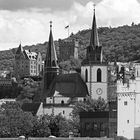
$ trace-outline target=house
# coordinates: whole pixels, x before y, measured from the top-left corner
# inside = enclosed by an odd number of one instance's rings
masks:
[[[15,75],[17,79],[20,79],[24,77],[31,76],[37,76],[41,73],[42,69],[42,57],[40,51],[39,53],[33,52],[32,52],[29,50],[23,50],[22,46],[20,45],[22,44],[20,44],[16,52],[15,57]]]

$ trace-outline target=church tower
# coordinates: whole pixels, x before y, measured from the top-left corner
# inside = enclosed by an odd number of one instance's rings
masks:
[[[95,9],[94,7],[94,9],[93,20],[91,32],[89,47],[88,45],[87,50],[86,58],[82,63],[81,71],[81,75],[84,80],[86,83],[88,87],[88,89],[90,96],[94,99],[98,99],[100,97],[105,99],[106,101],[107,97],[107,65],[103,62],[102,47],[99,43],[98,33],[96,24]]]
[[[48,44],[46,55],[44,67],[44,84],[43,91],[45,95],[47,91],[48,90],[51,83],[55,77],[58,73],[58,67],[59,69],[58,65],[56,52],[54,43],[53,39],[52,30],[52,21],[50,21],[50,32]]]

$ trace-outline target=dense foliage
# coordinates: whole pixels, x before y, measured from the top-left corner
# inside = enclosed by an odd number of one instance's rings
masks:
[[[47,137],[51,135],[57,136],[60,137],[67,137],[69,136],[69,132],[73,131],[76,136],[77,134],[77,129],[74,124],[75,122],[72,120],[64,118],[61,114],[55,116],[53,115],[49,115],[39,116],[41,117],[34,116],[30,113],[29,112],[25,112],[21,109],[21,105],[19,103],[15,102],[7,102],[0,107],[0,137],[17,137],[21,135],[23,135],[35,137]]]
[[[91,99],[90,97],[88,98],[84,101],[81,101],[81,100],[77,102],[76,103],[74,107],[73,106],[73,110],[72,114],[74,118],[76,116],[79,115],[80,112],[94,112],[103,111],[107,111],[108,109],[108,104],[104,99],[100,97],[96,100],[97,99]]]
[[[139,59],[140,55],[140,24],[136,25],[134,23],[130,26],[126,25],[119,27],[115,28],[107,27],[101,27],[98,29],[99,35],[100,44],[102,45],[104,53],[104,60],[107,61],[119,61],[123,62],[136,60]],[[90,34],[90,30],[89,29],[80,31],[76,34],[72,34],[68,39],[75,38],[79,40],[79,57],[80,59],[84,59],[86,50],[84,49],[88,46],[89,42]],[[16,48],[13,49],[4,51],[0,51],[0,69],[6,69],[8,70],[13,68],[14,64],[14,55],[16,51]],[[47,43],[48,42],[46,42],[42,44],[38,44],[30,46],[26,46],[23,48],[28,49],[32,50],[30,51],[41,52],[43,59],[45,58]],[[57,49],[58,55],[59,53],[58,41],[55,41],[56,51]],[[14,46],[17,47],[19,46]]]

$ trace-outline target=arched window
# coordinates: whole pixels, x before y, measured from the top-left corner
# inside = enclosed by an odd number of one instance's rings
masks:
[[[64,104],[64,100],[62,100],[61,102],[62,106]]]
[[[55,66],[55,61],[53,59],[52,64],[52,66]]]
[[[85,73],[85,82],[88,82],[88,70],[86,68]]]
[[[100,68],[97,70],[97,82],[101,82],[102,76],[102,72]]]

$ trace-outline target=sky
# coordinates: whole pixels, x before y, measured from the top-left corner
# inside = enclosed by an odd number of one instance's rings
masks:
[[[69,33],[76,33],[80,30],[87,29],[91,28],[93,13],[93,4],[96,4],[96,21],[98,27],[116,27],[125,25],[129,25],[133,22],[136,24],[140,23],[140,0],[0,0],[0,50],[6,50],[18,47],[20,43],[24,46],[25,45],[31,45],[39,43],[43,43],[48,40],[49,36],[49,22],[52,21],[53,23],[53,34],[54,40],[62,39],[68,37],[68,29],[65,29],[66,26],[69,25]]]

